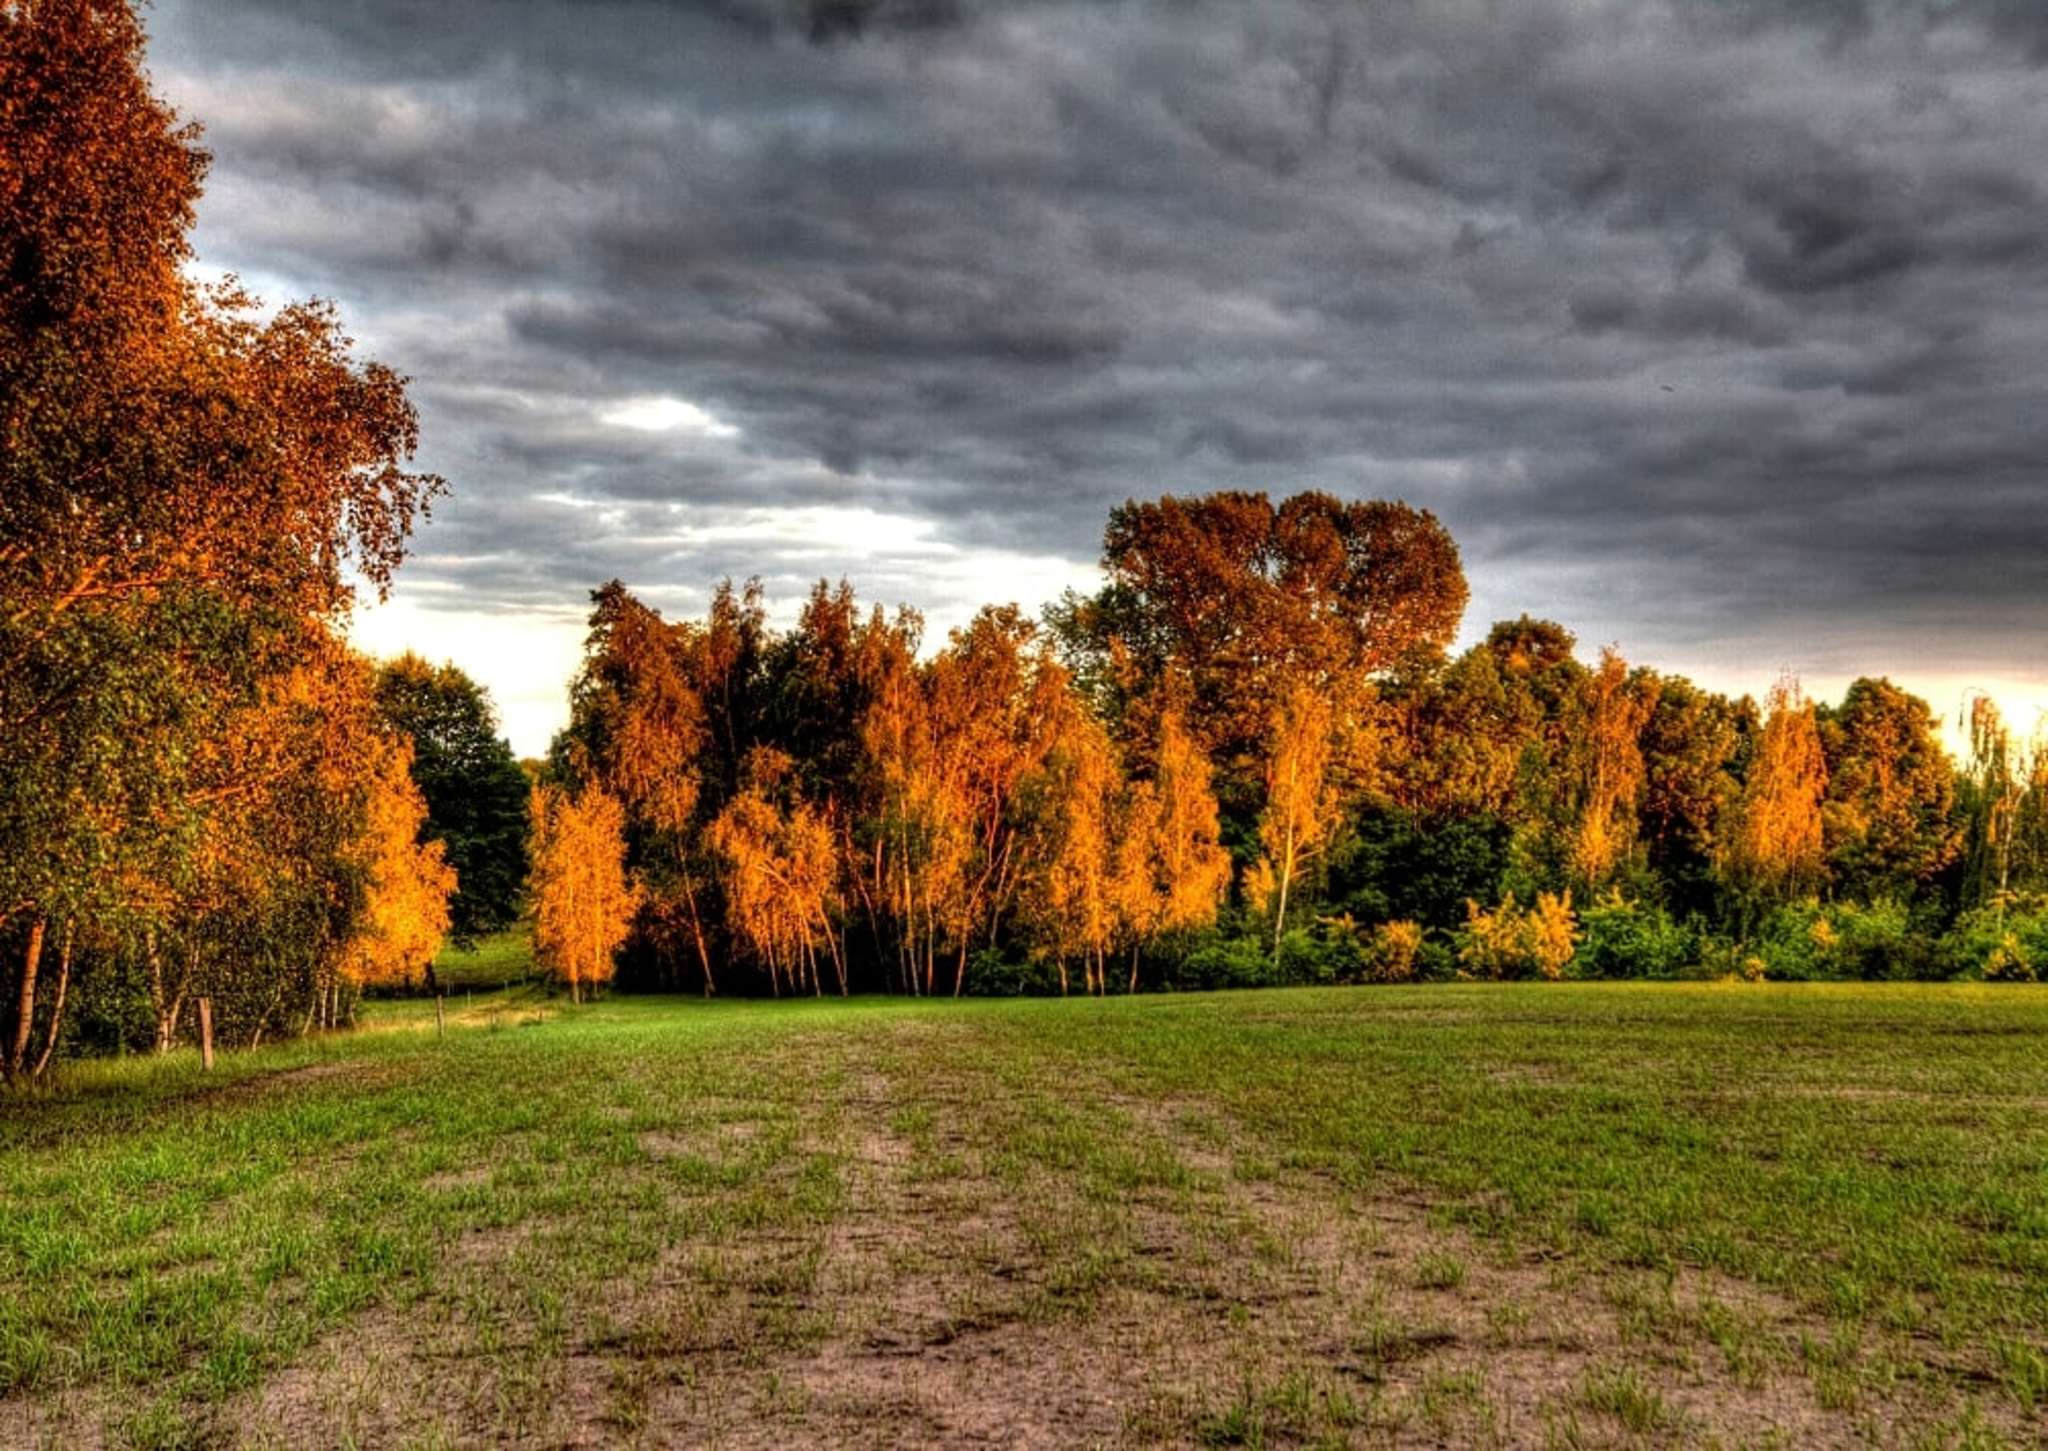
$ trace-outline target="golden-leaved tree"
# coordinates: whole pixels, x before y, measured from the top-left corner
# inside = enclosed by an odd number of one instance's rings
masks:
[[[1115,893],[1117,916],[1131,953],[1128,991],[1137,991],[1140,950],[1154,941],[1213,922],[1231,879],[1230,857],[1220,843],[1219,813],[1208,761],[1186,730],[1177,712],[1169,711],[1162,717],[1151,777],[1129,785],[1115,849]]]
[[[625,869],[624,812],[615,798],[595,786],[573,794],[552,785],[535,787],[530,813],[532,828],[530,892],[537,954],[544,965],[569,988],[573,1002],[612,979],[614,953],[628,935],[638,894]]]
[[[163,1044],[177,1027],[175,977],[201,989],[254,1035],[293,1016],[336,932],[322,901],[339,867],[326,823],[348,821],[352,803],[308,811],[316,770],[298,752],[316,738],[297,723],[272,735],[283,756],[217,748],[279,699],[277,682],[327,650],[360,580],[384,589],[440,480],[406,470],[418,424],[398,374],[357,360],[331,306],[294,303],[265,316],[245,292],[192,279],[188,237],[208,160],[196,136],[149,88],[138,8],[125,0],[18,0],[0,7],[0,775],[0,967],[16,1040],[40,1018],[53,1043],[58,1015],[37,1000],[43,943],[77,944],[84,978],[139,999],[136,981],[162,982],[155,1038]],[[125,1037],[141,1013],[110,1014]],[[24,1055],[8,1052],[0,1069],[19,1071]]]
[[[1276,962],[1285,928],[1290,897],[1303,866],[1322,854],[1337,823],[1342,802],[1332,777],[1336,722],[1328,697],[1302,679],[1287,686],[1273,714],[1271,742],[1266,771],[1266,807],[1259,820],[1259,839],[1266,855],[1259,865],[1259,880],[1273,882],[1274,906],[1273,951]]]
[[[1577,811],[1571,826],[1567,855],[1571,878],[1589,888],[1603,884],[1635,846],[1647,775],[1641,737],[1658,700],[1653,682],[1632,682],[1626,663],[1615,649],[1602,650],[1599,668],[1586,678],[1571,751]]]
[[[1049,744],[1043,759],[1024,784],[1022,794],[1030,832],[1025,891],[1026,914],[1034,941],[1055,962],[1063,995],[1070,989],[1069,964],[1077,958],[1083,965],[1086,990],[1096,994],[1104,989],[1104,961],[1118,925],[1112,836],[1119,778],[1113,748],[1101,724],[1081,706],[1059,666],[1045,661],[1044,692]]]
[[[1768,696],[1766,717],[1754,749],[1729,835],[1722,845],[1722,872],[1733,885],[1754,900],[1768,900],[1816,892],[1826,883],[1826,867],[1822,809],[1828,775],[1813,705],[1803,697],[1795,680],[1780,679]]]
[[[447,933],[450,920],[449,900],[458,883],[440,841],[422,842],[419,833],[427,815],[425,801],[410,772],[411,748],[401,740],[389,738],[379,742],[367,763],[368,796],[361,834],[353,849],[363,881],[364,905],[340,954],[339,969],[342,979],[353,988],[413,986],[431,977],[431,964]]]
[[[841,908],[834,835],[822,815],[788,788],[791,763],[781,752],[759,747],[748,763],[748,783],[711,824],[709,842],[725,866],[721,876],[729,924],[736,937],[767,967],[772,991],[779,996],[786,978],[792,990],[822,992],[817,963],[820,954],[830,956],[841,996],[849,991],[834,920]]]

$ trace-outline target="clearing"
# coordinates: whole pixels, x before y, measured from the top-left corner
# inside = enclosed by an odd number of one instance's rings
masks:
[[[48,1094],[0,1100],[0,1445],[1384,1445],[2036,1445],[2048,1438],[2048,990],[1901,986],[1462,985],[1052,1002],[706,1002],[618,998],[576,1011],[525,988],[454,996],[445,1038],[425,1003],[382,1005],[365,1031],[225,1057],[210,1076],[189,1055],[74,1065]]]

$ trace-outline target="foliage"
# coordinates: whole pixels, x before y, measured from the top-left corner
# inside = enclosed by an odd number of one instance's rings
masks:
[[[357,866],[364,885],[364,908],[343,946],[338,970],[353,988],[411,986],[429,975],[450,923],[456,873],[446,862],[441,842],[420,840],[427,813],[425,802],[410,773],[411,749],[399,741],[387,742],[370,764],[369,800],[363,833],[357,846]]]
[[[1928,976],[1932,965],[1931,945],[1916,931],[1905,905],[1887,898],[1868,904],[1809,900],[1779,905],[1765,918],[1752,945],[1771,979],[1796,981],[1834,979],[1871,980]]]
[[[468,944],[508,926],[518,917],[526,873],[527,808],[530,783],[499,731],[495,711],[486,691],[452,663],[436,666],[408,653],[379,667],[374,688],[380,717],[411,741],[412,777],[426,802],[422,838],[439,843],[459,882],[450,904],[451,929],[458,943]]]
[[[1819,711],[1818,720],[1828,776],[1822,819],[1830,873],[1837,890],[1852,898],[1907,897],[1928,887],[1961,853],[1961,836],[1954,819],[1956,772],[1936,733],[1936,722],[1927,705],[1886,680],[1863,678],[1851,683],[1840,706]]]
[[[1410,919],[1381,922],[1374,928],[1367,960],[1367,973],[1371,980],[1379,982],[1407,982],[1416,978],[1424,943],[1424,928]]]
[[[1961,914],[1941,944],[1941,960],[1949,973],[1994,982],[2035,982],[2048,975],[2048,898],[2031,894],[1971,909]]]
[[[1265,774],[1266,804],[1259,821],[1258,836],[1273,878],[1273,937],[1276,960],[1287,924],[1289,896],[1303,864],[1321,855],[1337,822],[1341,799],[1332,778],[1332,761],[1339,725],[1327,697],[1302,679],[1291,682],[1276,706],[1271,725],[1271,746]]]
[[[1462,969],[1469,975],[1492,980],[1509,980],[1532,977],[1550,980],[1561,978],[1575,951],[1578,931],[1569,890],[1561,894],[1539,893],[1533,905],[1522,907],[1511,891],[1492,909],[1481,908],[1476,901],[1468,903],[1468,919],[1458,936],[1457,958]]]
[[[402,377],[356,357],[333,309],[292,303],[266,316],[235,285],[202,286],[184,268],[206,160],[196,138],[149,89],[135,9],[112,0],[33,0],[0,10],[0,448],[0,965],[8,1009],[0,1069],[37,1072],[61,1038],[168,1048],[189,1027],[195,999],[211,999],[218,1033],[248,1043],[339,1015],[338,955],[367,899],[349,843],[362,828],[373,749],[359,671],[338,642],[358,577],[382,591],[440,480],[406,470],[418,428]],[[57,980],[40,992],[46,945]],[[65,1005],[96,1019],[64,1028]]]
[[[1666,978],[1679,976],[1692,963],[1696,948],[1693,934],[1674,920],[1663,907],[1626,898],[1616,889],[1602,896],[1579,913],[1580,941],[1571,963],[1572,975],[1587,978]]]
[[[785,979],[795,991],[823,992],[816,962],[822,950],[831,955],[841,996],[848,990],[834,922],[839,910],[833,840],[820,814],[787,788],[790,761],[767,747],[759,749],[749,764],[749,784],[712,823],[709,840],[724,863],[724,894],[736,936],[767,967],[772,991],[779,995]]]
[[[1739,890],[1765,902],[1816,890],[1825,879],[1826,862],[1821,809],[1828,776],[1814,709],[1791,681],[1782,681],[1771,691],[1766,718],[1749,766],[1733,827],[1723,847],[1723,866],[1728,879]]]
[[[536,785],[530,808],[534,941],[539,960],[571,991],[572,1001],[612,980],[613,956],[629,930],[637,894],[624,865],[623,812],[616,800],[594,786],[575,794],[556,786]]]

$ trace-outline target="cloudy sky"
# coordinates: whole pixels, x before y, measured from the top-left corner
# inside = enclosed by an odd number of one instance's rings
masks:
[[[1034,605],[1088,580],[1107,507],[1129,496],[1236,486],[1403,498],[1438,511],[1462,544],[1474,594],[1467,633],[1525,609],[1728,689],[1760,689],[1787,668],[1824,694],[1858,671],[1893,673],[1952,713],[1967,685],[1991,687],[2030,720],[2048,683],[2048,7],[2035,0],[1282,0],[1113,4],[1028,0],[157,0],[151,61],[161,88],[204,126],[217,160],[198,230],[201,259],[271,294],[336,298],[368,351],[414,375],[430,466],[454,482],[390,604],[365,616],[364,641],[454,657],[494,687],[516,746],[535,752],[558,721],[589,588],[617,575],[669,612],[692,612],[718,576],[757,574],[785,605],[815,576],[849,574],[867,596],[920,604],[942,629],[993,597]]]

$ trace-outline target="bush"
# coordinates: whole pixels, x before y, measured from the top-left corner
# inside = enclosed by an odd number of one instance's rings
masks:
[[[1940,960],[1950,973],[1996,982],[2035,982],[2048,972],[2048,898],[2018,898],[2007,904],[1977,908],[1963,914],[1940,943]]]
[[[1296,928],[1285,932],[1279,943],[1277,981],[1289,985],[1326,985],[1339,981],[1339,967],[1346,955],[1341,948],[1334,950],[1331,939],[1322,932]]]
[[[1424,942],[1424,932],[1419,923],[1410,919],[1379,923],[1373,931],[1366,966],[1367,979],[1377,982],[1405,982],[1415,980]]]
[[[1521,908],[1512,892],[1505,895],[1498,906],[1490,911],[1469,900],[1467,924],[1458,934],[1458,963],[1468,975],[1501,980],[1531,977],[1557,980],[1575,952],[1577,929],[1568,892],[1560,895],[1540,891],[1533,906]]]
[[[1013,959],[994,949],[982,949],[969,958],[964,986],[965,993],[975,996],[1008,997],[1058,995],[1059,983],[1055,965],[1049,961]]]
[[[1702,929],[1695,934],[1695,964],[1684,976],[1698,980],[1759,982],[1765,979],[1767,972],[1765,961],[1745,943],[1714,935]]]
[[[1571,963],[1574,976],[1589,978],[1665,978],[1679,976],[1692,962],[1695,950],[1694,935],[1659,906],[1630,901],[1615,890],[1584,911],[1580,918],[1582,938]]]
[[[1804,902],[1781,905],[1766,919],[1753,947],[1773,980],[1875,980],[1929,975],[1935,958],[1925,938],[1915,931],[1905,906],[1895,901],[1884,899],[1868,904]]]
[[[1278,980],[1267,945],[1258,939],[1249,937],[1223,938],[1218,937],[1202,942],[1189,952],[1180,967],[1179,985],[1190,990],[1209,990],[1256,987],[1276,985]]]

